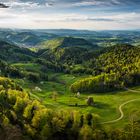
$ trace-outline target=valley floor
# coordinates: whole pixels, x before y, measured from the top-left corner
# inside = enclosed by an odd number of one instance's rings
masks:
[[[140,104],[140,87],[130,88],[132,89],[126,89],[122,91],[113,92],[107,93],[86,93],[82,94],[82,92],[79,97],[69,91],[69,86],[75,81],[79,79],[83,78],[83,76],[78,76],[59,73],[55,74],[49,73],[49,82],[42,82],[38,84],[35,84],[28,81],[18,80],[15,81],[19,83],[31,94],[31,98],[35,98],[39,100],[48,107],[53,109],[54,110],[61,110],[65,109],[70,111],[72,110],[79,111],[82,113],[87,113],[89,112],[94,114],[98,119],[98,123],[104,124],[104,126],[113,128],[118,127],[122,127],[126,124],[133,119],[136,119],[135,116],[139,115],[140,111],[138,107]],[[90,96],[92,96],[94,100],[95,104],[94,106],[87,106],[86,101],[86,99]],[[35,89],[37,86],[40,90],[39,92]]]

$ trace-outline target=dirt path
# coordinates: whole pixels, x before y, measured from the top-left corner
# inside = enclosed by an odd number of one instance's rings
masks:
[[[99,124],[105,124],[114,123],[119,121],[123,119],[124,115],[124,113],[122,109],[124,106],[132,102],[134,102],[140,100],[140,98],[136,98],[138,99],[133,99],[125,102],[120,105],[119,107],[120,117],[114,120],[103,122]],[[131,90],[132,89],[127,89],[128,91],[140,93],[139,91]]]
[[[140,91],[132,90],[134,89],[124,88],[128,91],[133,92],[137,93],[135,92],[140,93]]]

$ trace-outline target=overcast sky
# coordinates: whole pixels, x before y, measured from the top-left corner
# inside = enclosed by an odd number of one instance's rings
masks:
[[[47,29],[56,29],[60,28],[73,29],[83,29],[96,30],[129,29],[140,29],[140,0],[31,0],[0,0],[0,3],[4,4],[10,8],[4,8],[0,7],[0,28],[4,27],[7,28],[22,28]]]

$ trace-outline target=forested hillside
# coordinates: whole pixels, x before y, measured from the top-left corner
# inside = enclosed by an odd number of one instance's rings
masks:
[[[0,40],[0,59],[8,61],[14,61],[12,62],[19,61],[28,61],[32,60],[32,59],[35,55],[35,53],[30,51],[29,49],[21,48],[10,43],[3,41]]]
[[[40,48],[37,53],[37,56],[38,54],[39,58],[44,59],[51,62],[53,66],[54,64],[57,65],[57,64],[62,67],[66,67],[66,68],[73,65],[77,64],[81,64],[85,61],[91,58],[91,57],[93,50],[99,49],[98,48],[98,46],[94,45],[91,43],[85,40],[80,38],[64,37],[63,38],[59,38],[44,42],[41,45],[40,43]],[[69,71],[70,68],[66,69]]]
[[[115,46],[114,46],[105,50],[96,58],[91,59],[87,65],[87,66],[93,70],[93,73],[92,73],[94,77],[84,79],[75,83],[71,86],[71,90],[74,92],[81,91],[93,91],[104,92],[123,88],[128,86],[132,86],[137,85],[140,83],[140,48],[131,46],[129,45],[117,45]]]
[[[34,79],[39,79],[40,75],[46,79],[44,74],[46,70],[50,69],[59,72],[71,73],[88,74],[95,76],[89,80],[94,82],[95,77],[97,79],[96,84],[103,87],[102,91],[106,91],[105,88],[111,90],[128,86],[131,86],[139,84],[140,62],[140,54],[139,56],[140,48],[136,47],[126,44],[120,44],[105,49],[97,50],[93,50],[79,47],[67,46],[73,43],[70,37],[67,44],[63,42],[60,46],[60,41],[57,46],[58,48],[54,47],[54,48],[51,47],[47,49],[39,49],[38,52],[33,52],[27,49],[18,47],[9,43],[2,41],[0,43],[0,49],[2,53],[0,53],[0,58],[5,61],[10,62],[23,62],[30,61],[38,64],[42,66],[42,70],[39,74],[35,72],[34,73],[21,71],[15,68],[8,67],[3,64],[1,64],[2,72],[4,76],[7,73],[16,77],[29,77],[26,75],[32,75],[31,77],[36,78]],[[72,85],[71,90],[72,88],[73,92],[82,91],[88,91],[88,88],[77,86],[77,90],[73,88],[77,83],[80,84],[80,82],[77,82]],[[92,84],[93,86],[93,90],[95,85],[88,82],[90,87],[90,91],[92,91]],[[54,40],[52,40],[49,44],[53,46]],[[87,78],[81,81],[89,81]],[[77,64],[79,66],[77,69]],[[84,89],[82,90],[82,88],[86,88]]]

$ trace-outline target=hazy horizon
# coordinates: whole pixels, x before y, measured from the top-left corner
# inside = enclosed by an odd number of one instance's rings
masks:
[[[140,29],[107,29],[109,30],[104,29],[100,30],[101,29],[86,29],[82,28],[84,29],[80,29],[76,28],[78,29],[74,28],[76,29],[70,28],[9,28],[11,27],[8,28],[4,27],[0,27],[0,30],[68,30],[83,31],[98,31],[96,32],[100,31],[98,32],[103,31],[140,31]]]

